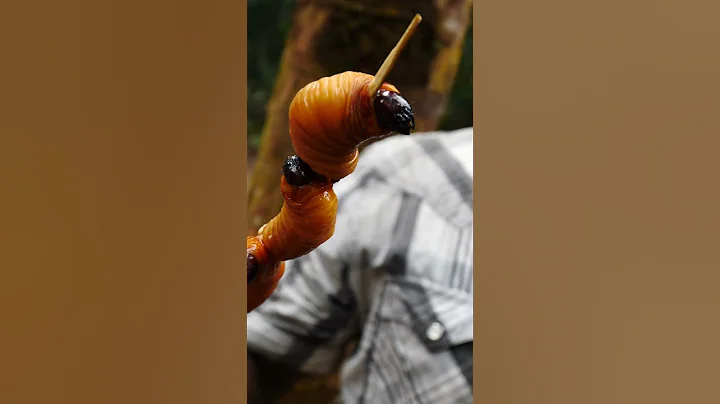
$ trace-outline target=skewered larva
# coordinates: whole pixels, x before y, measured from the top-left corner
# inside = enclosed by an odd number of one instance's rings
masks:
[[[248,312],[252,311],[272,294],[285,271],[284,261],[307,254],[328,240],[334,234],[337,210],[337,198],[333,190],[333,184],[351,174],[356,168],[360,145],[369,139],[386,137],[394,132],[408,135],[415,127],[413,108],[394,85],[383,82],[400,52],[422,18],[417,15],[375,76],[363,73],[349,71],[314,81],[297,92],[289,108],[289,132],[296,154],[287,158],[282,166],[281,189],[284,201],[279,213],[259,229],[258,235],[247,237],[248,296]]]

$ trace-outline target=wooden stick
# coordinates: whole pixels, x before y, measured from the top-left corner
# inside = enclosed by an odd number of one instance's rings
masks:
[[[385,79],[395,64],[399,54],[409,41],[410,38],[422,20],[421,14],[416,14],[408,27],[393,49],[391,51],[377,72],[368,88],[369,96],[373,99],[385,80]]]

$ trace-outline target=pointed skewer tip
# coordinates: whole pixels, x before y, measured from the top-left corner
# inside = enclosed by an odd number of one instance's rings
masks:
[[[422,16],[417,12],[408,27],[395,46],[390,52],[374,77],[368,89],[369,94],[372,100],[373,99],[385,80],[387,76],[395,64],[399,56],[399,54],[407,44],[422,20]]]

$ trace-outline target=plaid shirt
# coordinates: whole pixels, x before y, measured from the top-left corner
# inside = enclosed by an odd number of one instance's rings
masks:
[[[339,206],[335,233],[327,242],[311,253],[287,263],[286,274],[269,300],[247,316],[248,348],[252,352],[289,365],[308,373],[341,372],[342,403],[391,404],[417,403],[440,404],[472,403],[473,277],[472,128],[450,132],[440,132],[391,137],[371,145],[363,151],[356,171],[335,185]],[[350,341],[357,344],[348,358],[345,348]]]

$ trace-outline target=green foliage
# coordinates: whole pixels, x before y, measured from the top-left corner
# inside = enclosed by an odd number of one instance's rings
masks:
[[[258,145],[261,131],[264,122],[267,103],[271,95],[286,37],[290,29],[294,4],[293,0],[248,0],[248,7],[248,101],[248,120],[247,124],[248,136],[248,145],[250,149],[256,149]]]
[[[248,0],[248,119],[247,123],[249,152],[254,152],[258,146],[266,112],[266,106],[271,96],[285,39],[290,29],[295,0]],[[463,56],[457,75],[452,94],[441,127],[444,131],[472,125],[472,37],[470,29],[466,38]]]
[[[472,61],[473,51],[472,24],[471,24],[465,39],[462,59],[458,69],[450,99],[443,120],[440,125],[440,130],[452,130],[472,126],[473,106],[473,59]]]

